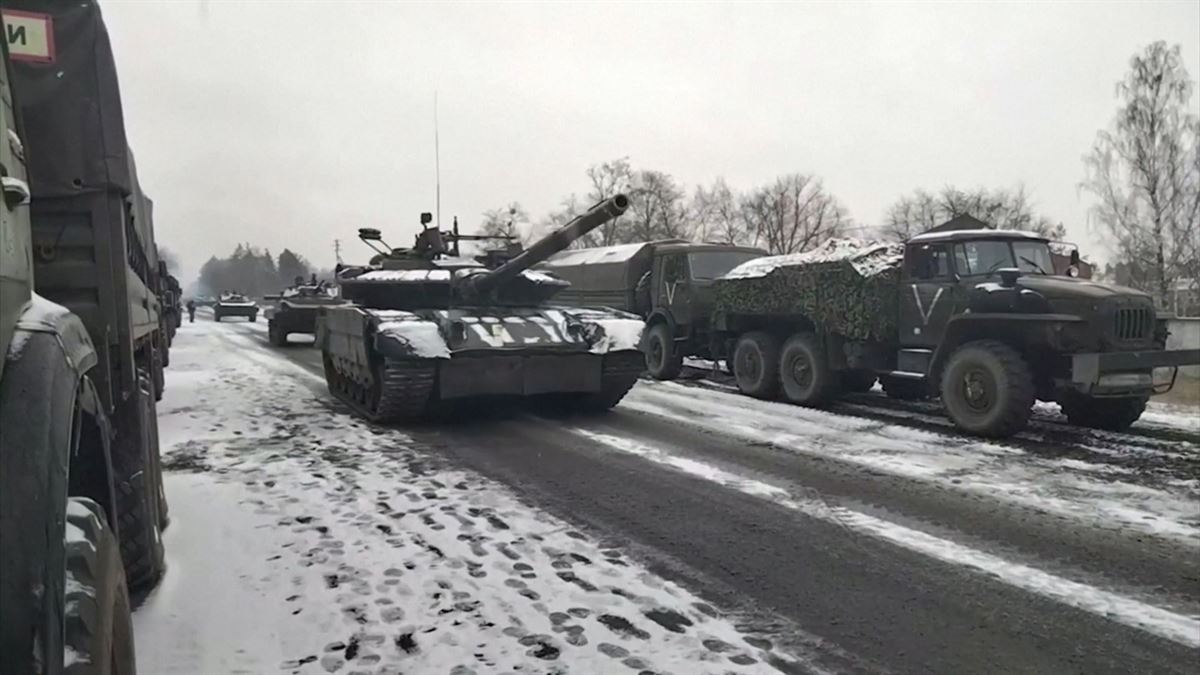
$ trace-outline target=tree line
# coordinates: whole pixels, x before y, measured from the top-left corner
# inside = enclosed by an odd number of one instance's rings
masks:
[[[213,256],[201,266],[198,282],[198,294],[216,297],[225,292],[237,292],[253,297],[279,293],[283,289],[292,285],[297,277],[308,279],[316,270],[304,257],[288,249],[284,249],[277,257],[273,257],[269,250],[257,248],[247,243],[238,245],[230,255],[224,258]]]

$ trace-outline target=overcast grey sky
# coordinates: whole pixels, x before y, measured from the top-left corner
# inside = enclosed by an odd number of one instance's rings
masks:
[[[408,245],[419,213],[434,206],[433,93],[439,91],[443,225],[456,213],[464,225],[478,224],[481,212],[517,200],[538,220],[568,194],[586,192],[586,166],[626,155],[636,167],[667,171],[691,188],[723,175],[732,187],[745,190],[787,172],[816,172],[860,224],[877,224],[890,202],[917,187],[1012,187],[1024,182],[1040,212],[1065,223],[1072,238],[1099,254],[1086,224],[1088,197],[1078,193],[1083,154],[1115,111],[1114,87],[1133,53],[1155,39],[1180,44],[1193,80],[1200,76],[1200,6],[1198,2],[995,3],[422,4],[371,2],[107,1],[103,5],[115,48],[129,131],[143,184],[155,200],[158,241],[182,256],[186,284],[204,260],[245,240],[277,253],[287,245],[321,266],[333,265],[333,238],[341,238],[348,262],[367,258],[353,234],[361,226],[381,227],[395,245]]]

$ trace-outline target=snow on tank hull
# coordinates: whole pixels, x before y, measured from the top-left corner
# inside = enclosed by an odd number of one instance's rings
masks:
[[[327,381],[332,392],[364,416],[377,422],[419,418],[438,402],[477,396],[532,396],[546,394],[568,395],[583,408],[606,409],[616,404],[635,383],[645,362],[638,348],[643,325],[640,317],[615,310],[550,306],[505,307],[487,306],[405,310],[375,309],[351,306],[324,309],[318,325],[317,343],[323,351]]]

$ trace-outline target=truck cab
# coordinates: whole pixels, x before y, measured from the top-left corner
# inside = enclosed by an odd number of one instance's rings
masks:
[[[1200,350],[1166,351],[1166,318],[1158,316],[1151,296],[1134,289],[1055,274],[1055,263],[1049,240],[1035,234],[1016,231],[964,230],[926,233],[913,238],[906,245],[897,301],[899,335],[893,370],[884,376],[893,382],[907,380],[940,395],[956,423],[985,433],[1023,423],[1034,398],[1059,402],[1070,419],[1086,426],[1124,428],[1138,418],[1149,396],[1170,388],[1175,367],[1200,360]],[[1172,370],[1169,381],[1155,382],[1157,368]]]
[[[766,255],[761,249],[718,244],[681,242],[658,243],[654,248],[651,267],[637,283],[639,312],[647,319],[647,366],[652,375],[661,379],[669,379],[677,374],[685,354],[708,355],[702,353],[708,342],[709,319],[713,306],[712,282],[743,262]]]

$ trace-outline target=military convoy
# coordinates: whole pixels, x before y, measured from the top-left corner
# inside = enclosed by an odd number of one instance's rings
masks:
[[[589,305],[603,305],[635,313],[647,321],[644,346],[646,371],[656,379],[672,379],[680,374],[684,356],[711,358],[710,316],[713,302],[712,288],[715,279],[742,263],[767,254],[761,249],[723,244],[695,243],[679,240],[661,241],[562,251],[537,267],[569,282],[570,286],[557,296],[561,301]]]
[[[346,306],[322,308],[317,335],[329,390],[361,415],[375,421],[419,419],[439,403],[470,397],[493,395],[524,397],[549,394],[582,410],[605,410],[615,405],[635,383],[644,366],[638,347],[644,322],[635,315],[609,308],[588,309],[552,304],[552,296],[568,287],[566,281],[529,269],[599,225],[622,214],[629,205],[624,194],[603,201],[493,270],[474,260],[447,256],[446,234],[434,228],[423,229],[412,249],[393,249],[384,244],[378,230],[360,229],[360,238],[378,251],[373,265],[340,269],[337,277]],[[424,213],[423,226],[431,219]]]
[[[161,532],[168,522],[159,461],[156,401],[161,392],[171,323],[163,309],[171,287],[157,258],[151,203],[141,189],[126,138],[114,63],[106,30],[97,4],[4,0],[2,10],[6,36],[1,85],[0,121],[6,132],[0,146],[4,203],[0,211],[0,416],[0,670],[6,674],[81,672],[135,672],[128,590],[148,591],[165,571]]]

